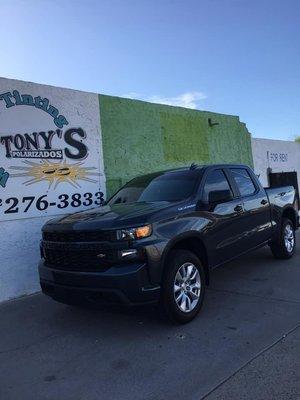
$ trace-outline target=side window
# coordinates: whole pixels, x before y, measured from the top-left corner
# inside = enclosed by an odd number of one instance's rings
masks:
[[[224,173],[221,169],[220,169],[212,171],[207,177],[206,180],[204,187],[203,198],[207,202],[209,198],[209,193],[212,191],[229,191],[233,197],[233,194],[227,179]]]
[[[247,196],[255,193],[256,189],[251,177],[246,169],[242,169],[234,168],[235,169],[231,169],[231,172],[240,192],[241,196]]]

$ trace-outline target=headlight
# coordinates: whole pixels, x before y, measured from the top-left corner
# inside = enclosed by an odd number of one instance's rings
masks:
[[[118,232],[118,239],[121,240],[135,240],[147,237],[151,235],[152,233],[152,226],[150,225],[140,226],[142,227],[123,229],[119,231]]]

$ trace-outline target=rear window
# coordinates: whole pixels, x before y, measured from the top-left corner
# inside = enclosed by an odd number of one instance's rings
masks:
[[[231,172],[240,192],[241,196],[247,196],[255,193],[256,189],[251,177],[246,169],[238,168],[233,168],[235,169],[231,169]]]

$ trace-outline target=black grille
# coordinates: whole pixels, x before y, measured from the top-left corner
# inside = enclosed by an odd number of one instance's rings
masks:
[[[56,242],[95,242],[108,241],[112,241],[116,240],[116,232],[114,231],[70,231],[68,232],[43,232],[43,240],[47,241]]]
[[[110,267],[113,258],[113,254],[112,250],[97,250],[89,251],[85,250],[75,251],[59,249],[48,249],[46,248],[42,251],[44,252],[45,262],[46,265],[51,266],[56,269],[71,271],[79,271],[83,272],[87,271],[96,272],[104,271]],[[100,253],[102,256],[98,257]]]

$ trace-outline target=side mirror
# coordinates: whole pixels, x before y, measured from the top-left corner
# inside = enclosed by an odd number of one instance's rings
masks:
[[[209,192],[209,196],[208,200],[210,204],[213,203],[221,203],[229,201],[233,199],[233,198],[232,194],[230,190],[216,190]]]

